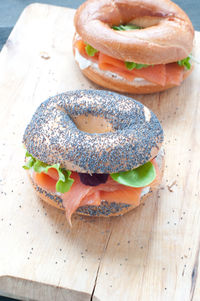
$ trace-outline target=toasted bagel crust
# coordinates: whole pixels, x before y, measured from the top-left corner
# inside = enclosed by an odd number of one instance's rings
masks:
[[[133,61],[137,63],[150,64],[164,64],[174,62],[182,59],[188,56],[191,51],[193,46],[194,30],[191,21],[183,10],[175,4],[169,0],[113,0],[88,0],[80,6],[75,15],[74,23],[77,32],[83,40],[103,53],[115,58],[126,61]],[[113,25],[132,23],[146,28],[137,30],[123,31],[117,31],[112,29]]]

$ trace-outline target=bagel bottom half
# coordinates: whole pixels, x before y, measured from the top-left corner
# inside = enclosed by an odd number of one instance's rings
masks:
[[[158,85],[154,83],[149,82],[145,80],[140,79],[140,80],[129,81],[116,74],[116,75],[108,71],[104,71],[99,69],[95,64],[92,64],[92,65],[86,68],[81,70],[84,75],[93,82],[105,88],[116,91],[121,92],[137,94],[147,94],[164,91],[170,88],[177,87],[176,85],[172,84],[168,84],[164,86]],[[184,80],[189,76],[193,69],[193,67],[189,70],[185,70],[183,74],[183,80]]]
[[[137,207],[146,200],[146,199],[153,191],[157,189],[162,179],[164,168],[164,152],[160,151],[157,157],[158,159],[158,163],[160,174],[160,182],[155,186],[151,187],[151,185],[143,189],[142,195],[139,203],[137,206],[130,204],[113,202],[109,203],[109,202],[102,200],[100,206],[89,205],[83,206],[78,208],[75,213],[82,215],[90,216],[95,217],[107,217],[124,215],[124,214]],[[49,192],[36,184],[33,180],[29,172],[30,179],[35,190],[38,196],[44,201],[50,205],[62,210],[66,210],[65,209],[62,204],[62,200],[58,193]]]

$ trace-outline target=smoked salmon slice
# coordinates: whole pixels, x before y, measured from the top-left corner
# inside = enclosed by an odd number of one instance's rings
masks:
[[[33,174],[33,178],[36,184],[46,190],[54,193],[55,191],[56,193],[56,183],[57,181],[53,178],[47,174],[46,174],[42,172],[43,173],[38,173],[34,172]]]
[[[82,56],[90,60],[97,62],[100,70],[109,71],[117,74],[129,81],[133,81],[136,78],[142,78],[150,82],[161,86],[165,86],[167,84],[172,84],[177,86],[181,83],[183,79],[183,75],[184,67],[179,66],[177,63],[163,64],[158,64],[144,68],[138,69],[128,70],[125,65],[125,62],[115,58],[109,56],[100,52],[98,52],[92,57],[87,54],[85,49],[86,45],[82,40],[76,40],[75,45]]]
[[[100,52],[99,55],[99,62],[98,60],[99,65],[109,65],[117,67],[123,71],[129,71],[125,66],[124,62],[120,60],[109,56]]]
[[[160,64],[158,65],[150,66],[146,68],[138,69],[133,69],[132,71],[135,75],[136,76],[140,78],[143,78],[148,81],[154,83],[158,85],[165,86],[166,82],[166,65],[162,64]]]
[[[101,196],[99,191],[95,192],[83,198],[80,204],[80,208],[82,206],[88,205],[92,205],[99,206],[101,202]]]
[[[177,63],[172,63],[170,64],[166,64],[166,84],[170,84],[177,85],[177,86],[182,82],[183,78],[184,67],[179,66]]]
[[[49,168],[48,171],[48,176],[49,176],[55,180],[57,181],[59,177],[58,175],[58,171],[54,168]]]
[[[148,81],[164,86],[166,82],[166,74],[165,65],[162,64],[158,65],[150,66],[145,68],[129,70],[126,67],[124,62],[120,60],[111,57],[102,53],[99,53],[99,58],[98,62],[99,66],[100,69],[118,73],[119,74],[130,81],[137,77],[138,78],[143,78],[147,80]],[[127,77],[130,76],[129,78]]]
[[[74,182],[70,190],[67,192],[61,195],[61,197],[63,201],[63,206],[65,207],[66,215],[68,221],[71,226],[71,217],[72,215],[80,205],[80,204],[83,198],[87,196],[87,194],[89,194],[93,187],[91,186],[87,186],[81,183],[79,176],[77,173],[73,173],[73,176]]]
[[[109,202],[122,203],[130,204],[133,205],[138,206],[140,202],[140,198],[141,192],[143,188],[137,188],[127,187],[123,189],[122,188],[114,191],[113,192],[101,191],[101,199]]]
[[[83,184],[80,180],[78,173],[72,171],[71,177],[75,180],[71,187],[69,191],[60,195],[62,199],[64,208],[65,206],[66,216],[69,223],[71,226],[71,217],[74,212],[81,206],[90,205],[94,205],[99,206],[102,199],[109,202],[126,203],[135,206],[139,205],[141,193],[144,188],[136,188],[123,185],[115,181],[109,176],[107,182],[103,184],[96,186],[88,186]],[[56,193],[56,183],[58,179],[58,174],[56,169],[50,168],[47,173],[33,173],[33,178],[37,185],[48,191]],[[151,160],[156,170],[156,177],[152,183],[151,182],[151,187],[155,186],[159,183],[161,175],[159,169],[158,165],[155,159]]]
[[[77,40],[75,43],[75,47],[77,48],[79,52],[82,56],[95,62],[99,62],[98,61],[99,52],[94,54],[94,56],[88,56],[88,55],[85,49],[86,45],[82,40]]]
[[[117,74],[126,79],[130,81],[133,81],[135,77],[133,73],[131,73],[127,68],[126,70],[124,62],[114,58],[108,56],[100,52],[99,55],[98,61],[98,65],[100,70],[109,71]]]

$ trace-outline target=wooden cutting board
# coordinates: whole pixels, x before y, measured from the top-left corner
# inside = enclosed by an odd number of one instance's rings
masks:
[[[96,88],[93,84],[83,77],[75,63],[72,54],[73,20],[74,10],[70,9],[38,4],[27,6],[21,16],[0,55],[0,127],[0,196],[0,294],[11,295],[20,299],[45,300],[90,300],[115,301],[128,300],[151,301],[174,300],[179,301],[200,300],[199,252],[200,246],[200,108],[200,67],[196,63],[194,72],[180,87],[149,96],[136,96],[135,98],[141,101],[154,111],[162,123],[165,133],[166,169],[160,190],[153,194],[151,198],[138,208],[122,217],[107,219],[74,216],[72,229],[69,228],[63,213],[43,203],[35,194],[22,167],[24,158],[24,150],[21,142],[25,127],[38,105],[48,97],[69,90],[84,88]],[[199,57],[200,33],[196,33],[194,56]]]

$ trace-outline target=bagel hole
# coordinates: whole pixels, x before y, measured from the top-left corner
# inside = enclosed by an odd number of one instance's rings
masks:
[[[98,116],[94,116],[90,114],[88,115],[82,115],[76,116],[71,117],[77,128],[81,131],[88,133],[101,133],[112,132],[113,130],[112,126],[105,118]]]
[[[140,28],[145,28],[158,25],[161,21],[162,20],[164,19],[160,17],[144,16],[143,17],[139,17],[132,19],[129,23],[129,24],[133,24],[142,27]]]

